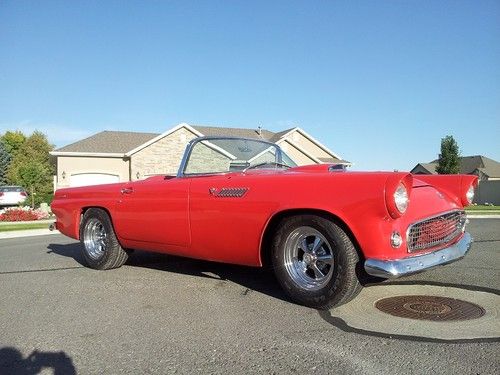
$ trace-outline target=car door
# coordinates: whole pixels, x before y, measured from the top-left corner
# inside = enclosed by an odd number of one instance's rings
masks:
[[[125,184],[121,189],[120,196],[116,206],[116,218],[114,222],[115,229],[120,237],[127,240],[184,247],[190,244],[188,195],[189,191],[189,179],[155,177],[147,180]]]
[[[259,265],[259,249],[262,232],[271,212],[276,208],[277,203],[273,201],[267,201],[262,196],[264,185],[260,184],[252,177],[237,173],[199,177],[191,177],[190,196],[191,256],[199,258],[225,262],[252,265]]]

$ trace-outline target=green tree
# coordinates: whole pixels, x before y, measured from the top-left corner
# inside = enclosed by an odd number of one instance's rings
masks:
[[[0,139],[0,185],[4,185],[7,184],[7,171],[10,163],[11,157],[9,153],[8,153],[4,144]]]
[[[55,167],[51,164],[49,152],[54,148],[49,143],[46,136],[39,131],[35,131],[32,135],[27,138],[14,155],[8,169],[7,176],[10,183],[23,186],[27,189],[31,196],[32,204],[39,204],[53,191],[52,181],[52,177]]]
[[[31,203],[32,207],[34,207],[36,203],[40,203],[39,195],[46,193],[48,189],[47,188],[51,180],[51,175],[50,166],[38,161],[27,164],[20,165],[18,172],[20,185],[26,187],[30,195]]]
[[[20,131],[7,131],[0,139],[0,140],[4,145],[7,152],[13,157],[17,154],[18,151],[26,140],[26,136]]]
[[[439,174],[456,174],[460,173],[460,156],[459,147],[457,143],[453,137],[449,135],[441,139],[441,152],[438,159],[438,164],[435,171]]]

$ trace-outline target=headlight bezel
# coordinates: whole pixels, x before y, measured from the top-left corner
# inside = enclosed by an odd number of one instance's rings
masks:
[[[385,201],[388,213],[392,219],[398,219],[406,213],[409,207],[411,198],[411,193],[413,185],[413,177],[411,174],[395,173],[387,179],[385,190]]]

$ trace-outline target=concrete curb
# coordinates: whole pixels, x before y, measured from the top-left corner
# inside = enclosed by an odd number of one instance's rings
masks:
[[[24,221],[4,222],[0,222],[0,226],[13,225],[33,224],[47,224],[47,226],[52,223],[56,221],[56,218],[51,218],[53,219],[49,219],[30,221]]]
[[[495,214],[489,215],[480,215],[482,214],[473,215],[467,214],[467,218],[472,219],[500,219],[500,215]]]
[[[17,238],[35,236],[39,236],[56,234],[60,234],[60,232],[56,230],[52,231],[51,232],[48,228],[46,229],[37,229],[21,230],[17,230],[5,232],[0,232],[0,240],[2,239]]]

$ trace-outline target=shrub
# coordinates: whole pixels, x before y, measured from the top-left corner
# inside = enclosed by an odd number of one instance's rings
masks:
[[[41,203],[46,203],[50,206],[51,203],[53,199],[53,195],[55,195],[51,192],[47,192],[49,193],[40,193],[35,196],[35,203],[38,207],[40,204]]]
[[[40,210],[34,210],[29,207],[14,207],[12,208],[8,208],[0,211],[0,221],[32,221],[45,219],[49,217],[48,214]]]

